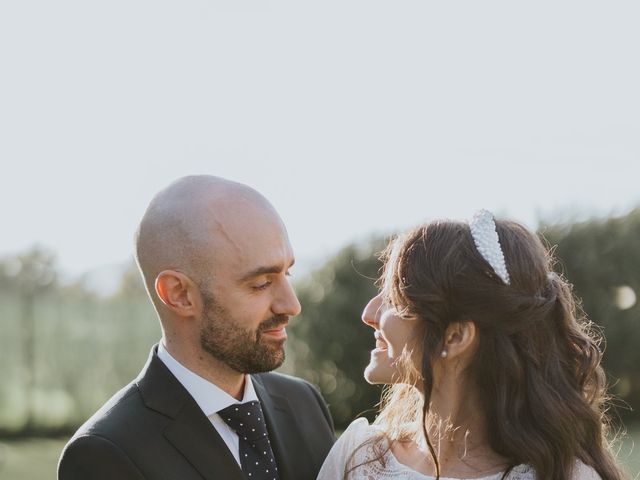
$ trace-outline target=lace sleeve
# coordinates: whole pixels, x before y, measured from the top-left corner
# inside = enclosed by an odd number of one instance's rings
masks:
[[[355,449],[365,441],[370,431],[370,427],[366,418],[360,418],[353,421],[340,437],[330,451],[318,475],[317,480],[342,480],[345,472],[345,467]]]
[[[572,476],[572,480],[602,480],[600,476],[593,468],[588,466],[580,461],[576,461],[576,464]]]
[[[592,468],[586,465],[580,461],[576,461],[570,480],[602,480],[596,471]],[[536,480],[537,477],[533,468],[527,465],[521,464],[514,468],[507,477],[508,480]]]

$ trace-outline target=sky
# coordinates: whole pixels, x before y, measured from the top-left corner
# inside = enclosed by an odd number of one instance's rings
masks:
[[[111,1],[107,2],[23,0],[0,2],[0,207],[1,211],[0,256],[18,253],[37,243],[56,252],[61,269],[70,277],[130,260],[133,233],[152,195],[172,181],[187,174],[215,174],[251,185],[271,200],[285,221],[299,264],[316,263],[347,243],[411,226],[434,217],[470,218],[477,209],[486,208],[534,227],[539,219],[618,214],[640,205],[640,28],[640,2],[386,1]]]

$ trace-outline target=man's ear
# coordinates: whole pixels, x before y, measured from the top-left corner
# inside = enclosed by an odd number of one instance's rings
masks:
[[[172,270],[164,270],[157,275],[155,283],[155,292],[166,307],[177,315],[182,317],[195,316],[198,312],[198,308],[197,289],[195,283],[187,276],[182,273]]]
[[[475,322],[468,320],[457,322],[452,322],[446,329],[443,342],[443,351],[446,351],[446,357],[451,358],[465,354],[471,354],[477,341],[477,331]]]

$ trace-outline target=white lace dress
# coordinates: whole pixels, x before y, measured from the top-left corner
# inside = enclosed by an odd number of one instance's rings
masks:
[[[317,480],[342,480],[344,475],[346,462],[350,465],[360,465],[349,473],[348,480],[434,480],[435,477],[422,474],[400,463],[390,450],[384,455],[384,468],[380,461],[366,462],[377,457],[377,450],[372,443],[358,450],[354,457],[350,459],[352,452],[369,439],[377,435],[378,431],[374,425],[369,425],[366,419],[361,418],[352,422],[332,448],[319,473]],[[532,468],[526,465],[518,465],[505,477],[509,480],[536,480],[535,473]],[[599,476],[590,468],[578,461],[572,480],[600,480]],[[490,476],[480,477],[473,480],[500,480],[503,474],[499,473]],[[462,480],[442,476],[440,480]]]

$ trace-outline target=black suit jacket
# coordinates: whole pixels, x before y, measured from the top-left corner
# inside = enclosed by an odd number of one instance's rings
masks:
[[[139,377],[115,395],[78,430],[63,450],[58,469],[58,480],[94,479],[149,480],[246,480],[237,462],[216,430],[194,400],[158,357],[156,346]],[[257,395],[261,402],[278,468],[280,480],[315,480],[323,461],[335,440],[332,421],[326,405],[315,388],[302,380],[275,373],[251,375]]]

